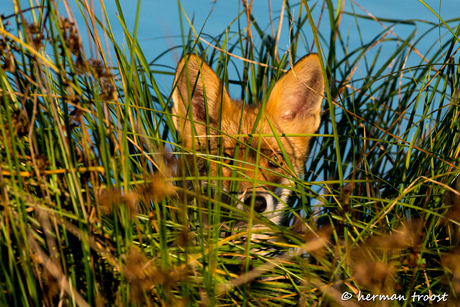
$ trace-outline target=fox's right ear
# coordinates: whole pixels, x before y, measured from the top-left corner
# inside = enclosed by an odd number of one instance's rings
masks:
[[[174,83],[172,99],[173,103],[172,111],[174,116],[174,121],[176,128],[186,143],[187,148],[191,146],[190,139],[192,134],[190,118],[197,122],[194,125],[197,136],[206,135],[206,128],[205,124],[208,118],[211,127],[217,127],[220,113],[225,111],[231,102],[230,98],[224,86],[218,77],[211,68],[200,58],[194,54],[188,54],[181,59],[177,66]],[[211,134],[215,133],[214,129],[210,129]]]
[[[312,134],[318,129],[320,122],[321,103],[323,98],[324,88],[324,83],[320,61],[317,54],[309,54],[298,61],[275,85],[268,100],[266,110],[267,114],[284,128],[286,133],[301,133]]]

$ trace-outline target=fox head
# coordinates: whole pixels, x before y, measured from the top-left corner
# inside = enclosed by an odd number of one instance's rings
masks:
[[[178,63],[175,76],[172,108],[175,126],[180,135],[184,149],[206,154],[209,145],[210,155],[216,156],[220,151],[222,158],[209,161],[210,168],[206,167],[205,160],[198,157],[195,171],[196,175],[217,176],[217,170],[221,166],[223,177],[231,177],[232,173],[240,178],[238,189],[239,208],[249,211],[252,205],[255,212],[262,214],[277,225],[281,222],[289,190],[281,187],[290,183],[289,179],[293,176],[301,176],[308,151],[309,135],[317,130],[320,124],[321,101],[324,90],[324,82],[318,55],[310,54],[302,58],[286,73],[277,81],[264,107],[261,103],[248,105],[241,101],[232,100],[220,79],[202,59],[192,53],[183,57]],[[230,191],[231,180],[222,183],[224,191]],[[288,158],[293,168],[293,172],[288,167],[284,158]],[[262,136],[277,134],[278,138],[271,136]],[[244,228],[244,222],[237,227]],[[286,155],[282,154],[281,145]],[[255,223],[254,227],[262,226]]]

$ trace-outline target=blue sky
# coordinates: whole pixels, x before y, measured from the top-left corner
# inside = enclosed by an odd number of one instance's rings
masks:
[[[140,4],[140,12],[138,26],[138,39],[148,61],[152,60],[171,46],[181,45],[179,13],[180,9],[177,1],[155,0],[142,0]],[[181,4],[184,12],[190,19],[194,18],[194,25],[197,30],[203,28],[203,33],[214,36],[223,32],[243,8],[240,0],[219,0],[211,2],[210,0],[183,0]],[[354,9],[357,14],[366,14],[359,6],[375,16],[382,18],[424,20],[439,23],[437,17],[418,0],[355,0]],[[460,0],[447,0],[441,1],[425,0],[444,20],[459,17],[460,7]],[[253,13],[259,25],[268,32],[270,32],[268,0],[254,0],[253,5]],[[124,42],[123,30],[118,20],[117,8],[114,0],[105,0],[105,4],[111,25],[120,45]],[[121,7],[129,30],[134,31],[138,1],[120,0]],[[359,30],[363,41],[367,42],[383,30],[382,26],[373,21],[359,20]],[[344,31],[348,30],[350,34],[348,38],[352,49],[361,42],[355,20],[344,14],[341,27]],[[181,55],[179,51],[171,52],[160,60],[161,64],[169,66],[172,71]],[[437,31],[433,31],[418,47],[423,54],[441,34]],[[287,18],[284,18],[280,43],[280,54],[286,49],[289,28]],[[276,30],[282,4],[282,0],[271,0],[272,14]],[[394,33],[403,38],[407,37],[414,29],[414,26],[398,25],[394,28]],[[75,1],[68,0],[77,18],[85,42],[86,33],[82,19],[78,18],[79,10]],[[8,15],[13,13],[13,1],[3,0],[4,4],[0,10],[0,14]],[[322,1],[309,1],[310,9],[316,5],[313,11],[313,16],[316,24],[318,19]],[[329,31],[328,17],[324,15],[319,32]],[[345,12],[352,12],[352,6],[350,0],[345,0]],[[430,26],[419,24],[418,33],[424,33]],[[94,1],[96,15],[100,17],[99,1]],[[310,29],[304,29],[307,39],[311,41],[312,37]],[[298,14],[299,6],[292,6],[291,10]],[[183,18],[186,33],[189,28],[187,20]],[[29,1],[22,0],[24,7],[28,7]],[[245,18],[241,18],[241,25],[246,27]],[[171,82],[167,76],[163,84],[167,84]],[[238,29],[236,24],[232,24],[232,31]],[[414,65],[418,65],[418,60],[414,59]],[[61,0],[60,10],[64,10]],[[168,89],[160,83],[163,89]]]

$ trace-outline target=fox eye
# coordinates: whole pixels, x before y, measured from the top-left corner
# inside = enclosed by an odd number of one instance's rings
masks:
[[[283,167],[284,163],[282,158],[277,154],[275,154],[270,158],[269,162],[269,166],[273,168],[276,168]]]
[[[228,153],[224,153],[224,158],[223,162],[227,165],[225,166],[232,166],[234,161],[233,162],[233,157],[229,154]]]

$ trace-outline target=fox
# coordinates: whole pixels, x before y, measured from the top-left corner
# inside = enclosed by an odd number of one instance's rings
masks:
[[[309,149],[310,135],[316,132],[320,125],[321,109],[324,90],[324,81],[319,56],[314,53],[308,54],[297,61],[275,84],[264,106],[263,102],[248,104],[243,101],[231,99],[223,83],[210,66],[196,54],[191,53],[184,56],[178,62],[173,83],[172,104],[173,121],[183,149],[191,153],[198,152],[197,158],[188,154],[190,165],[196,165],[189,167],[194,176],[217,176],[220,167],[221,177],[230,178],[237,173],[241,179],[235,192],[237,200],[236,208],[253,214],[262,216],[277,225],[281,225],[285,219],[288,198],[291,190],[287,188],[292,182],[292,175],[301,178]],[[254,219],[251,227],[253,239],[262,239],[267,237],[261,232],[268,231],[267,224],[258,219]],[[241,219],[234,224],[234,230],[242,231],[247,230],[249,224],[247,219]],[[222,191],[228,194],[231,190],[231,180],[222,180]],[[221,159],[211,159],[208,163],[205,158],[219,154]],[[288,167],[287,158],[292,168]]]

